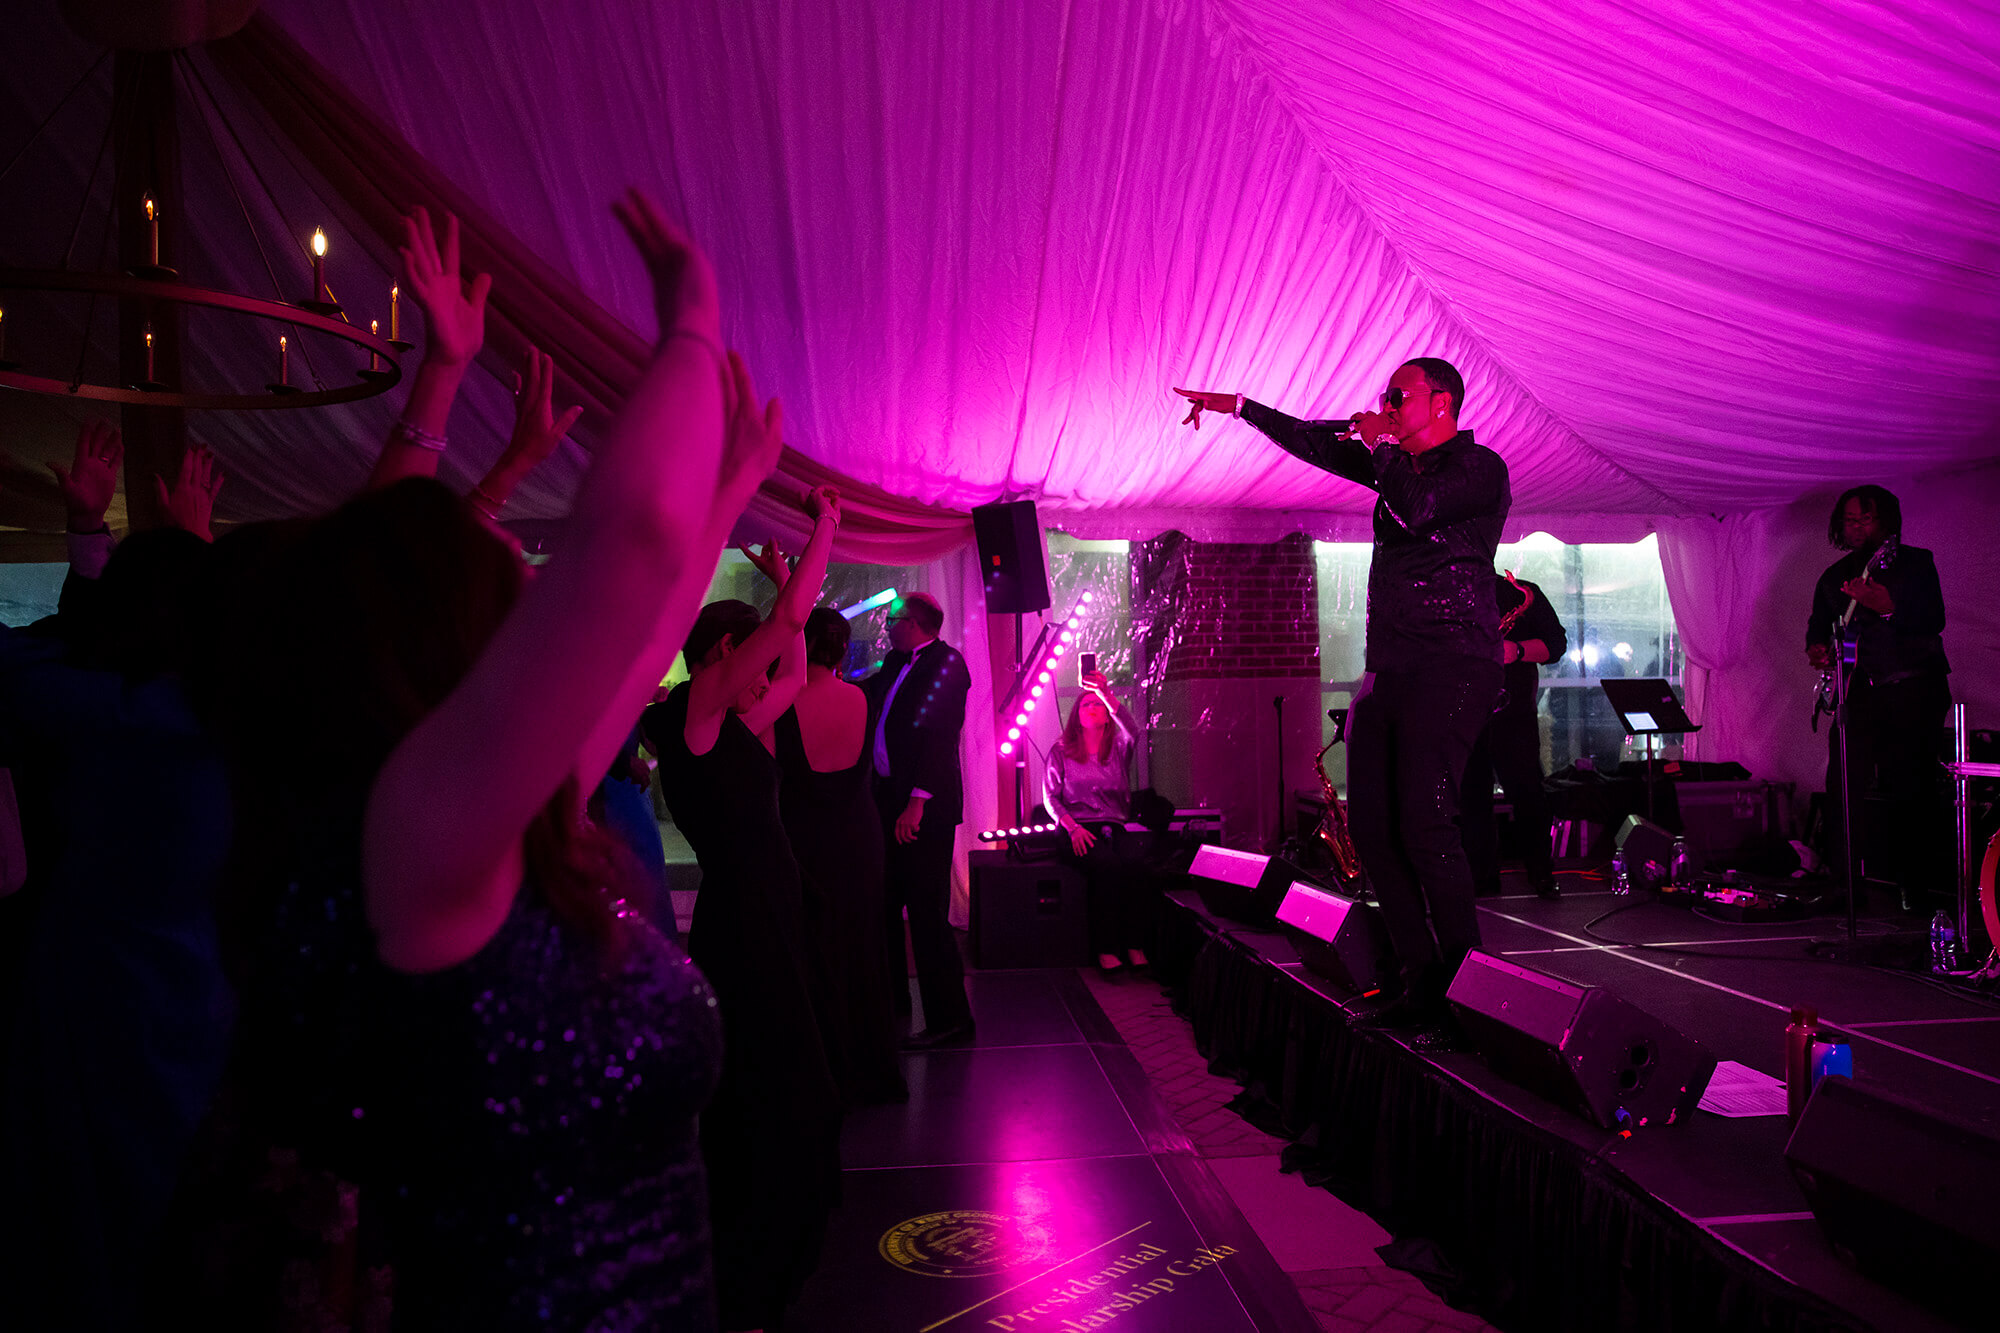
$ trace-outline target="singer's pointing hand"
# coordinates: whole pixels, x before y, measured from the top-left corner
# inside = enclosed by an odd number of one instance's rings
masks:
[[[1200,414],[1204,410],[1208,410],[1226,413],[1234,413],[1238,397],[1235,392],[1198,391],[1175,387],[1174,392],[1190,400],[1192,405],[1182,424],[1192,424],[1198,431]]]

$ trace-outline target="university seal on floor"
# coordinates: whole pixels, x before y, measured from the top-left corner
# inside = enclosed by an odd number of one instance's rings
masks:
[[[882,1235],[877,1247],[883,1259],[900,1268],[929,1276],[963,1278],[987,1276],[1042,1257],[1050,1247],[1050,1237],[1041,1227],[1003,1214],[969,1210],[947,1210],[906,1220]]]

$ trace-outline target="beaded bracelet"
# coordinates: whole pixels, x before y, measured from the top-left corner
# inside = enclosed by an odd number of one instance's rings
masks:
[[[447,448],[447,440],[444,435],[431,433],[412,424],[406,419],[399,418],[392,430],[392,437],[399,438],[410,445],[433,452],[442,453]]]

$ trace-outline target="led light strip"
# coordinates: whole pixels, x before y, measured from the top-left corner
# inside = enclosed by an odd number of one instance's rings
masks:
[[[1083,613],[1093,599],[1093,592],[1085,591],[1081,595],[1029,686],[999,746],[1001,756],[1012,756],[1028,725],[1031,716],[1045,697],[1053,700],[1055,667],[1074,643]]]

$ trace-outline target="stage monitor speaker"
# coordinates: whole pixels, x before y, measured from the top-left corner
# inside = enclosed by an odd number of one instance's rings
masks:
[[[1310,972],[1360,994],[1377,989],[1390,962],[1389,940],[1378,912],[1357,899],[1311,883],[1293,882],[1276,912],[1276,920],[1298,932],[1301,960]]]
[[[1014,501],[979,506],[971,509],[987,607],[989,614],[1025,614],[1044,610],[1051,605],[1041,534],[1033,501]]]
[[[1306,875],[1288,860],[1216,846],[1199,847],[1189,871],[1209,913],[1266,929],[1275,929],[1277,911],[1292,883]]]
[[[1695,867],[1684,841],[1659,824],[1635,814],[1627,816],[1615,836],[1614,868],[1619,892],[1655,892],[1683,877]]]
[[[1595,986],[1576,983],[1474,950],[1453,979],[1446,995],[1495,1072],[1612,1130],[1669,1124],[1692,1113],[1715,1069],[1715,1059],[1704,1047],[1649,1014]]]
[[[1089,943],[1085,880],[1074,868],[1062,862],[1022,863],[1010,860],[1005,853],[975,850],[969,854],[971,947],[976,966],[990,969],[1086,966],[1092,959]]]
[[[1975,1276],[2000,1270],[2000,1141],[1991,1130],[1916,1104],[1868,1082],[1828,1075],[1814,1089],[1784,1150],[1792,1172],[1835,1252],[1872,1277],[1957,1311],[1966,1297],[1984,1306],[1982,1323],[1991,1328],[1992,1308],[1988,1282]]]

